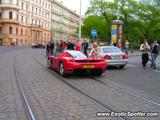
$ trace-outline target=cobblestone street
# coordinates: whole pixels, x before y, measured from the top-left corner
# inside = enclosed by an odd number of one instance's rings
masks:
[[[124,118],[118,117],[97,117],[96,114],[98,112],[111,112],[110,110],[106,110],[102,105],[98,104],[84,95],[77,91],[72,88],[63,82],[57,77],[57,73],[53,72],[53,74],[47,70],[46,65],[45,51],[41,49],[11,49],[7,51],[2,55],[4,47],[0,51],[0,120],[28,120],[28,116],[25,107],[24,102],[20,93],[20,90],[17,82],[17,78],[15,73],[14,62],[16,63],[16,67],[19,74],[20,82],[22,86],[27,99],[28,100],[36,120],[121,120]],[[109,86],[104,85],[89,79],[91,78],[85,77],[75,76],[74,75],[63,79],[71,84],[98,101],[112,110],[118,112],[126,111],[159,112],[160,110],[160,106],[141,100],[122,91],[119,91]],[[143,120],[159,120],[159,117],[128,117],[124,119]],[[105,73],[102,78],[107,78]]]

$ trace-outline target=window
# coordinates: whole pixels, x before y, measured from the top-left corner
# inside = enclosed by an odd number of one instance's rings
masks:
[[[2,34],[2,26],[0,26],[0,34]]]
[[[27,36],[27,29],[25,32],[26,36]]]
[[[48,9],[50,9],[50,4],[48,4]]]
[[[17,13],[17,21],[19,17],[19,16]]]
[[[21,29],[21,35],[23,35],[23,29]]]
[[[28,20],[26,16],[26,25]]]
[[[23,16],[21,16],[21,21],[23,24]]]
[[[13,0],[9,0],[9,3],[13,3]]]
[[[32,5],[32,12],[34,12],[34,7]]]
[[[9,11],[9,19],[12,19],[12,15],[13,16],[11,11]]]
[[[26,11],[28,11],[28,4],[26,4]]]
[[[47,3],[45,3],[45,7],[47,8]]]
[[[18,35],[18,28],[16,28],[16,35]]]
[[[41,10],[39,8],[39,13],[41,16]]]
[[[24,4],[24,3],[21,3],[21,7],[23,10]]]
[[[9,29],[9,34],[12,34],[12,26],[10,26]]]
[[[0,13],[0,18],[2,18],[2,13]]]
[[[2,38],[0,38],[0,45],[2,45]]]

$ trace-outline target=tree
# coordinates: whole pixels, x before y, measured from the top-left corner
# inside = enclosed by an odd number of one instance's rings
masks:
[[[106,34],[108,30],[106,26],[107,25],[106,22],[103,17],[99,16],[90,16],[86,18],[83,23],[85,25],[82,25],[82,33],[83,37],[89,38],[92,39],[91,32],[92,29],[96,29],[98,34],[96,37],[98,39],[106,39],[104,40],[108,39],[106,40],[110,39],[106,36]]]
[[[124,21],[123,22],[123,41],[126,39],[133,43],[131,44],[139,45],[143,38],[147,38],[150,42],[155,39],[160,39],[160,22],[159,24],[160,18],[160,1],[158,0],[154,0],[152,4],[148,4],[137,2],[139,1],[131,0],[119,0],[119,5],[118,2],[118,0],[114,0],[114,2],[107,2],[103,0],[91,0],[91,7],[89,7],[86,13],[87,19],[91,16],[97,17],[101,18],[101,19],[97,19],[93,18],[96,25],[98,25],[98,29],[102,28],[105,32],[100,32],[100,38],[102,38],[106,36],[107,40],[111,38],[111,27],[112,21],[116,19],[117,11],[118,4],[119,6],[120,20]],[[106,24],[105,25],[106,28],[104,28],[104,25],[100,23],[101,21],[102,20],[104,20],[102,22]],[[87,23],[83,29],[84,30],[88,23]],[[98,22],[95,21],[97,20]]]

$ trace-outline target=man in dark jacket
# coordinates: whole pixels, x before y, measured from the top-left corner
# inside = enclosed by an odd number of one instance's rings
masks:
[[[50,51],[50,43],[48,41],[46,48],[46,56],[48,56]]]
[[[151,59],[152,59],[151,63],[151,67],[154,69],[156,69],[156,61],[155,63],[158,53],[159,55],[159,47],[156,40],[155,42],[154,40],[154,42],[151,47]]]
[[[85,40],[83,44],[83,47],[84,53],[87,57],[88,56],[88,52],[87,54],[88,48],[88,42]]]
[[[74,44],[70,39],[67,44],[67,49],[70,50],[74,50]]]
[[[54,44],[53,40],[50,44],[50,52],[53,56],[54,50]]]

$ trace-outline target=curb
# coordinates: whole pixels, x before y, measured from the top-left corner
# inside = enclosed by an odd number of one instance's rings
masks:
[[[137,56],[141,56],[141,54],[130,54],[127,56],[132,57]]]

